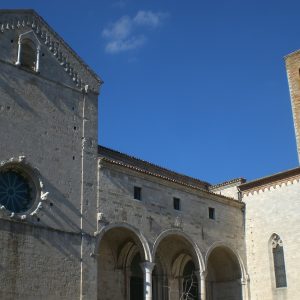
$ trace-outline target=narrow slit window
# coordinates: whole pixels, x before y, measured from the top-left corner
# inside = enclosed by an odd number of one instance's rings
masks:
[[[180,199],[175,197],[173,199],[173,207],[174,209],[179,211],[180,209],[181,211]]]
[[[283,243],[280,237],[276,234],[275,234],[272,239],[272,249],[274,268],[275,278],[276,288],[287,287],[286,274],[285,265],[284,254]]]
[[[134,199],[139,200],[141,200],[141,187],[134,186]]]
[[[215,208],[209,207],[208,211],[209,215],[209,219],[210,219],[214,220],[215,218]]]

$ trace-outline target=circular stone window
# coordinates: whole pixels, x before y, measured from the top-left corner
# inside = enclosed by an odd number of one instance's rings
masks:
[[[36,190],[35,185],[27,172],[23,170],[21,166],[17,165],[11,165],[0,169],[0,205],[5,207],[9,211],[16,213],[23,213],[29,210],[32,206],[35,200],[36,196]]]

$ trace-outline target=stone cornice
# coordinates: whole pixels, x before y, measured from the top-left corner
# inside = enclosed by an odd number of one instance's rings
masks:
[[[0,10],[0,34],[4,34],[6,31],[19,29],[20,28],[29,29],[33,30],[36,35],[43,45],[44,44],[56,59],[64,70],[71,78],[74,83],[78,88],[83,89],[88,85],[89,89],[93,92],[98,93],[100,86],[103,82],[83,61],[61,37],[46,23],[44,19],[33,10]]]
[[[247,196],[252,194],[257,193],[260,191],[270,190],[272,188],[280,187],[283,185],[293,184],[295,180],[299,183],[300,177],[300,167],[298,167],[293,169],[282,172],[269,176],[257,179],[257,180],[250,181],[240,185],[238,188],[243,194],[243,195]]]
[[[217,189],[222,189],[226,187],[237,186],[246,182],[246,179],[242,178],[236,178],[229,181],[226,181],[221,183],[209,186],[209,190],[212,191],[219,190]]]

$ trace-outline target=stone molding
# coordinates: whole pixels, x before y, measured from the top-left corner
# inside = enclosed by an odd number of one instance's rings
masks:
[[[284,179],[279,181],[271,182],[268,184],[267,184],[253,188],[248,190],[242,191],[243,195],[243,197],[245,197],[262,193],[280,188],[281,188],[284,186],[292,185],[300,182],[300,175],[298,176],[296,176]]]

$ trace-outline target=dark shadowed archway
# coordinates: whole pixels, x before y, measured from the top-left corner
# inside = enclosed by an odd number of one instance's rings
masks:
[[[206,281],[207,295],[206,300],[242,300],[242,290],[241,283],[242,273],[240,264],[238,258],[232,250],[227,247],[223,246],[219,246],[212,250],[208,257],[207,266],[207,274]]]
[[[143,300],[143,273],[140,264],[145,261],[151,259],[149,248],[145,240],[139,235],[137,230],[133,230],[127,226],[117,225],[116,226],[112,226],[104,230],[100,238],[97,256],[98,260],[98,300],[111,300],[115,299],[122,300]]]
[[[153,252],[154,262],[159,264],[160,267],[157,269],[157,273],[152,275],[161,278],[161,288],[157,291],[153,291],[153,300],[200,300],[200,290],[199,275],[202,268],[201,262],[199,258],[201,255],[199,250],[195,244],[182,232],[169,232],[169,233],[161,237],[156,241]]]

